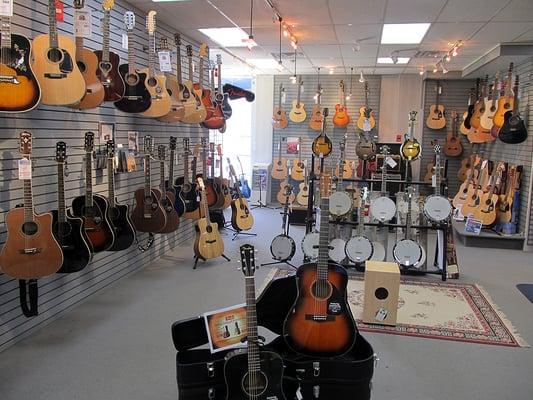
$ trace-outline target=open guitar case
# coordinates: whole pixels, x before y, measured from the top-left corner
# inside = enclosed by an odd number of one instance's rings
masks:
[[[357,332],[356,343],[348,353],[340,357],[330,358],[312,358],[295,353],[286,344],[282,336],[284,320],[298,295],[295,275],[271,281],[257,300],[258,325],[268,329],[278,337],[264,345],[265,349],[275,351],[283,358],[284,364],[283,390],[287,400],[315,399],[332,400],[368,400],[371,396],[371,380],[374,372],[375,356],[372,346]],[[197,400],[208,399],[225,400],[224,359],[231,350],[212,354],[209,349],[205,347],[208,343],[208,336],[203,316],[179,321],[172,325],[172,339],[177,351],[176,360],[177,383],[179,400]]]

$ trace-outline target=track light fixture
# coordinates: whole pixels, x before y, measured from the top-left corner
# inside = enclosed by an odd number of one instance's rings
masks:
[[[398,56],[399,52],[398,51],[394,51],[390,54],[390,58],[392,59],[393,64],[397,64],[398,62]]]
[[[361,70],[360,72],[359,83],[364,83],[365,81],[364,74],[363,76],[363,71]]]

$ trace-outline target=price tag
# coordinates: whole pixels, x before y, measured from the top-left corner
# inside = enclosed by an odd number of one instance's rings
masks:
[[[284,104],[286,103],[286,93],[284,92],[283,91],[281,99],[281,103]]]
[[[31,164],[31,160],[25,158],[18,160],[19,180],[30,180],[32,171]]]
[[[162,72],[172,72],[171,57],[170,52],[168,51],[159,51],[158,54],[160,70]]]
[[[92,23],[91,25],[92,18],[90,10],[76,10],[74,23],[75,25],[75,32],[76,36],[80,37],[89,38],[92,36]]]
[[[64,20],[64,6],[61,0],[57,0],[55,1],[56,13],[56,21],[59,22],[63,22]]]
[[[436,174],[433,174],[432,177],[432,187],[434,187],[434,189],[437,185],[436,178]]]
[[[122,36],[122,48],[128,50],[128,35],[125,33],[123,33]]]
[[[13,16],[13,0],[0,0],[0,16],[4,16],[11,17]]]
[[[396,137],[396,141],[397,143],[401,143],[402,141],[403,136],[401,134],[397,134]]]
[[[386,162],[388,166],[392,167],[390,168],[395,168],[397,165],[397,163],[392,157],[388,156],[385,159]]]

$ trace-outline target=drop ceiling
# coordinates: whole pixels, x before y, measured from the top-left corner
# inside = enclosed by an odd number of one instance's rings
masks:
[[[389,57],[392,51],[400,50],[399,57],[410,57],[419,51],[448,51],[457,40],[462,40],[463,44],[457,57],[452,58],[447,68],[453,71],[461,71],[501,43],[512,43],[533,42],[533,0],[296,0],[278,0],[273,2],[298,39],[299,49],[304,55],[297,60],[297,73],[315,73],[318,67],[338,73],[349,73],[352,66],[356,72],[362,70],[366,73],[417,73],[422,66],[431,71],[436,60],[429,58],[412,58],[407,65],[377,65],[377,57]],[[196,40],[208,43],[212,52],[221,52],[220,46],[199,32],[198,28],[240,27],[248,33],[250,0],[194,0],[174,2],[154,2],[146,0],[128,0],[143,11],[154,9],[158,12],[158,19],[174,27],[182,33]],[[223,51],[223,62],[228,70],[243,70],[241,60],[252,59],[273,58],[272,54],[279,53],[279,26],[271,9],[265,0],[254,0],[254,15],[253,34],[258,46],[250,51],[246,48],[228,48]],[[420,44],[384,45],[380,43],[384,23],[416,23],[429,22],[431,26]],[[294,61],[285,59],[283,73],[293,73]],[[292,51],[289,41],[285,37],[282,41],[282,52]],[[280,73],[273,69],[257,69],[257,73]],[[356,40],[360,40],[360,49],[354,53],[353,45]]]

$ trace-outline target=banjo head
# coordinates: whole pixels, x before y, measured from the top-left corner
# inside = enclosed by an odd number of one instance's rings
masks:
[[[374,252],[374,245],[369,239],[364,236],[355,236],[350,239],[346,244],[345,249],[345,254],[353,263],[360,264],[365,262],[371,258]]]
[[[431,221],[439,223],[444,221],[448,219],[452,213],[452,207],[449,200],[443,196],[437,195],[431,195],[426,198],[423,209],[425,217]]]
[[[423,253],[421,246],[416,242],[410,239],[403,239],[396,243],[393,249],[393,256],[396,261],[403,267],[408,268],[418,268],[421,264]]]
[[[311,259],[314,260],[318,258],[319,232],[311,232],[306,234],[303,239],[301,245],[302,250],[304,254]]]
[[[330,247],[329,252],[329,258],[334,261],[334,262],[339,263],[345,259],[346,255],[344,250],[346,245],[346,242],[342,239],[338,238],[334,238],[336,239],[331,240],[329,244]]]
[[[331,194],[329,198],[329,211],[331,215],[337,216],[341,216],[347,214],[351,209],[353,202],[352,198],[345,192],[338,191]]]
[[[395,216],[396,212],[396,206],[394,202],[390,198],[382,196],[375,199],[371,200],[370,209],[370,214],[376,219],[380,221],[389,221]]]
[[[273,258],[279,261],[284,261],[292,259],[295,253],[296,247],[294,240],[290,237],[284,234],[280,234],[274,238],[271,244],[270,248]]]

